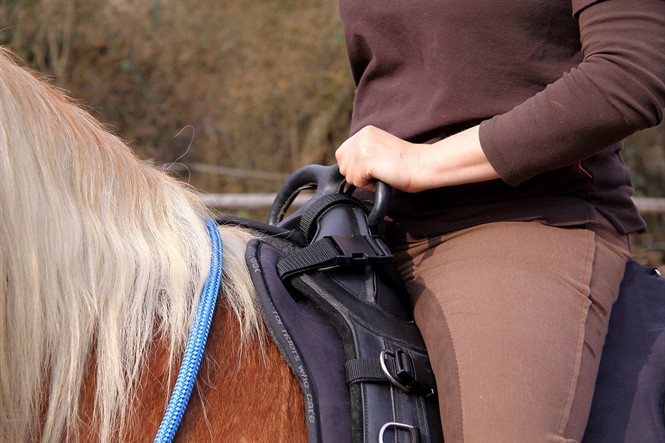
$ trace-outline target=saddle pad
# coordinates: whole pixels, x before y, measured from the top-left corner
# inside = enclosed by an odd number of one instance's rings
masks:
[[[339,386],[346,386],[342,340],[327,317],[323,315],[313,303],[305,298],[293,299],[278,277],[276,264],[283,254],[280,250],[262,241],[253,240],[248,244],[247,258],[265,322],[273,339],[298,379],[305,398],[305,405],[309,442],[351,442],[351,408],[349,391]]]
[[[604,347],[589,422],[582,443],[665,443],[665,278],[655,276],[650,269],[631,261],[627,265],[618,298],[612,309],[608,333]]]

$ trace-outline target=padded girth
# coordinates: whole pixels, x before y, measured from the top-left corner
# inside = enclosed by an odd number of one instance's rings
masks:
[[[336,442],[341,441],[368,442],[386,441],[409,442],[438,442],[442,439],[434,379],[422,338],[412,318],[404,284],[391,262],[392,255],[381,239],[370,231],[364,206],[355,198],[340,194],[321,196],[302,216],[299,231],[305,241],[300,244],[275,244],[274,237],[250,243],[248,258],[270,330],[299,379],[306,397],[306,407],[310,411],[310,441]]]

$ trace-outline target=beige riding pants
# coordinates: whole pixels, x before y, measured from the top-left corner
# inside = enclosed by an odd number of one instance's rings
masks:
[[[406,281],[414,308],[416,321],[425,339],[437,380],[445,443],[556,442],[575,442],[581,440],[587,420],[600,357],[612,305],[615,301],[629,251],[628,237],[619,235],[604,218],[600,224],[584,229],[550,227],[537,222],[504,222],[482,225],[394,249],[398,265]]]

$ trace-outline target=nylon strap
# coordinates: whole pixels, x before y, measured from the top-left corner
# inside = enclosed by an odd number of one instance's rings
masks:
[[[308,242],[311,240],[314,234],[312,231],[316,228],[318,220],[327,209],[337,206],[344,205],[361,209],[366,213],[367,209],[360,201],[353,197],[345,194],[329,194],[323,196],[312,203],[301,217],[299,230],[306,236]]]
[[[401,389],[406,388],[407,392],[428,396],[433,394],[434,379],[432,374],[421,369],[419,364],[403,353],[402,356],[406,356],[411,360],[407,363],[403,362],[400,365],[395,358],[386,358],[382,357],[375,359],[354,359],[345,361],[345,369],[348,385],[350,386],[356,383],[376,383],[387,382],[392,383]]]
[[[366,235],[355,235],[350,237],[342,236],[328,236],[314,242],[303,248],[286,255],[278,262],[277,266],[279,278],[283,280],[300,273],[332,266],[380,264],[390,262],[393,257],[389,250],[378,237]]]

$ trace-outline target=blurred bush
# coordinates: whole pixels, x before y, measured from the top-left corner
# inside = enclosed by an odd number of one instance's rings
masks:
[[[5,0],[0,7],[0,43],[8,45],[39,70],[54,77],[54,81],[92,109],[99,119],[107,123],[146,155],[158,162],[204,163],[253,170],[290,171],[304,164],[333,162],[334,149],[346,137],[350,117],[353,88],[347,64],[336,1],[243,1],[117,0],[101,1]],[[196,187],[210,191],[262,191],[276,189],[278,181],[242,180],[193,170],[188,180]]]
[[[289,172],[306,163],[332,163],[334,150],[347,136],[353,92],[336,0],[110,0],[106,1],[0,0],[0,43],[9,46],[36,68],[53,77],[56,84],[67,90],[147,157],[179,173],[195,187],[210,192],[251,192],[276,190],[281,180],[232,177],[198,170],[197,163],[261,171]],[[665,125],[635,135],[626,142],[625,157],[632,169],[638,196],[665,197]],[[651,233],[637,242],[665,252],[665,215],[648,215]],[[191,165],[189,171],[179,164]]]

